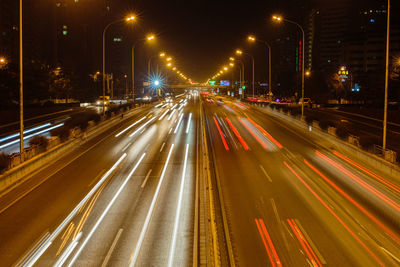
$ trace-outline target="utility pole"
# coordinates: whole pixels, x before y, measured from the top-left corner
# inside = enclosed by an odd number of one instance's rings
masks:
[[[384,109],[383,130],[383,136],[382,145],[383,153],[385,153],[386,148],[387,128],[387,122],[388,102],[388,83],[389,63],[389,43],[390,37],[389,39],[390,31],[390,0],[388,0],[387,7],[387,23],[386,44],[386,56],[385,77],[385,84],[384,105]]]

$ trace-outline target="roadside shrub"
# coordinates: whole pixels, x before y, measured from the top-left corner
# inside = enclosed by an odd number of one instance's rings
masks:
[[[300,109],[295,107],[296,108],[292,108],[291,107],[290,112],[292,116],[299,116],[301,114],[301,110]]]
[[[335,125],[332,121],[328,120],[320,120],[319,122],[319,126],[322,130],[327,131],[328,127],[334,127]]]
[[[340,138],[340,139],[347,140],[347,138],[348,138],[350,134],[348,130],[345,126],[341,125],[338,125],[336,128],[336,136]]]
[[[95,112],[92,112],[88,114],[88,121],[94,121],[95,123],[99,123],[101,119],[101,118],[100,114],[99,114]]]
[[[59,137],[61,142],[63,142],[67,141],[70,133],[69,130],[70,128],[68,126],[64,125],[64,126],[59,127],[52,130],[51,132],[51,136],[57,136]]]
[[[84,113],[82,114],[78,114],[71,117],[71,119],[66,122],[66,125],[71,129],[77,127],[78,127],[83,131],[84,131],[88,128],[89,115]]]
[[[286,115],[289,111],[289,108],[286,106],[282,106],[281,109]]]
[[[4,153],[1,153],[0,156],[0,173],[2,173],[8,169],[9,167],[9,163],[10,165],[11,160],[10,156]]]
[[[360,136],[359,141],[360,146],[364,149],[366,150],[370,150],[375,146],[373,145],[378,144],[380,143],[380,139],[374,136],[362,135],[364,136]]]
[[[318,119],[313,115],[306,115],[305,118],[306,123],[309,125],[311,125],[315,119],[316,120]]]
[[[43,148],[46,148],[49,142],[49,140],[44,136],[34,136],[31,140],[30,138],[29,145],[31,146],[35,145]]]

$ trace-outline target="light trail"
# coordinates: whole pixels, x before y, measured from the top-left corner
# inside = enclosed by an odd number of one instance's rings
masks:
[[[176,134],[180,125],[181,122],[184,114],[182,113],[180,116],[179,120],[176,127],[174,131],[174,134]]]
[[[186,134],[190,133],[189,132],[191,122],[192,114],[191,112],[189,115],[188,123],[186,129]]]
[[[256,217],[255,221],[261,237],[268,255],[270,259],[272,266],[282,266],[281,262],[278,256],[269,234],[267,230],[263,220],[261,219],[257,219]]]
[[[140,131],[150,123],[154,120],[155,120],[155,117],[154,117],[148,121],[136,130],[131,134],[130,133],[129,137],[133,137],[133,135],[134,135],[138,132]]]
[[[167,119],[169,121],[173,115],[176,111],[176,109],[173,109],[173,110]]]
[[[26,134],[34,131],[37,130],[44,128],[51,125],[51,123],[47,123],[42,125],[23,131],[23,134]],[[0,143],[6,141],[15,137],[17,137],[21,134],[19,133],[17,133],[0,139]]]
[[[82,236],[82,232],[80,232],[73,240],[71,244],[67,247],[66,251],[62,254],[58,261],[54,264],[54,267],[61,267],[77,245],[80,238]]]
[[[25,266],[33,266],[40,257],[47,249],[51,245],[52,241],[53,241],[76,214],[80,209],[86,202],[97,190],[109,176],[118,166],[127,155],[128,154],[124,153],[113,166],[109,169],[95,186],[90,191],[74,209],[64,220],[55,230],[53,233],[46,238],[37,250],[35,254],[28,259],[27,264],[23,264]],[[19,266],[22,266],[22,264],[16,264]]]
[[[178,104],[176,104],[170,109],[175,109]]]
[[[268,146],[254,133],[255,132],[251,130],[244,120],[245,119],[239,118],[239,120],[243,125],[250,133],[262,146],[265,150]]]
[[[249,121],[258,129],[271,141],[279,148],[283,148],[283,146],[274,138],[264,129],[259,125],[252,120],[251,118],[247,117],[248,122]]]
[[[134,126],[146,118],[147,117],[144,117],[142,118],[129,126],[130,127],[125,128],[124,130],[119,133],[114,136],[117,137],[118,137],[122,134],[127,131]]]
[[[215,116],[213,118],[216,125],[221,138],[224,146],[227,151],[229,150],[229,147],[223,134],[219,124]]]
[[[244,149],[247,150],[250,148],[248,146],[237,130],[231,122],[227,116],[225,119],[228,123],[228,124],[231,128],[234,133],[241,143]]]
[[[144,237],[147,231],[151,217],[153,213],[154,208],[157,201],[161,186],[163,182],[168,164],[174,147],[174,144],[172,144],[168,154],[166,162],[164,166],[154,195],[150,206],[143,226],[140,235],[133,253],[131,257],[130,263],[129,266],[132,267],[135,265],[144,239]]]
[[[171,245],[170,248],[169,258],[168,263],[168,267],[172,267],[175,253],[176,239],[177,239],[179,222],[181,211],[182,201],[184,188],[186,172],[188,154],[189,148],[189,144],[186,144],[185,156],[184,163],[181,180],[179,195],[178,200],[174,226]]]
[[[157,105],[154,107],[157,108],[163,105],[163,103],[161,103]]]
[[[74,255],[74,256],[69,263],[69,267],[73,266],[74,263],[79,256],[83,249],[94,233],[97,228],[100,224],[118,197],[128,182],[131,178],[134,172],[135,172],[139,165],[142,161],[146,154],[144,152],[134,167],[130,172],[123,183],[122,184],[117,191],[112,199],[109,203],[104,211],[95,224],[78,250]]]
[[[36,133],[29,135],[23,138],[24,142],[25,140],[38,135],[43,133],[46,132],[50,131],[56,128],[60,127],[64,125],[64,123],[63,123],[56,125],[40,131]],[[20,142],[20,140],[18,139],[13,141],[12,141],[8,143],[4,144],[0,146],[0,149],[2,149],[9,146]]]
[[[333,216],[353,237],[367,252],[369,254],[378,262],[380,266],[384,266],[384,265],[377,257],[366,245],[343,221],[323,199],[305,182],[285,160],[284,163],[285,165],[303,184],[320,202]]]
[[[162,115],[159,119],[160,120],[162,120],[167,113],[168,113],[170,109],[168,108]]]

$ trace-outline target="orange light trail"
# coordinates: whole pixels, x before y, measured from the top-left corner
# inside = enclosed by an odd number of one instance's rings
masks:
[[[366,246],[364,242],[362,242],[359,238],[342,220],[329,206],[325,201],[323,201],[319,195],[298,175],[294,170],[292,167],[291,168],[285,160],[284,163],[289,170],[302,182],[305,186],[321,203],[339,222],[353,237],[381,266],[385,266],[370,249]]]
[[[292,219],[287,219],[287,221],[289,225],[294,233],[300,244],[303,248],[307,255],[313,266],[320,266],[322,267],[322,265],[315,254],[308,242],[306,238],[304,236],[294,220]]]
[[[316,154],[323,159],[342,172],[369,191],[378,197],[389,205],[395,209],[400,212],[400,206],[395,202],[391,199],[378,190],[345,168],[317,150],[316,149]]]
[[[373,221],[389,235],[394,239],[400,244],[400,238],[388,228],[380,221],[376,218],[370,213],[366,210],[358,203],[335,184],[317,169],[310,163],[306,160],[304,159],[305,164],[308,166],[316,173],[322,178],[336,190],[348,200],[361,211],[368,217]]]
[[[263,147],[265,150],[267,147],[267,145],[263,142],[262,141],[253,131],[249,128],[241,118],[238,118],[239,120],[243,125],[253,136]]]
[[[334,150],[333,153],[337,156],[350,164],[366,173],[380,181],[392,189],[400,193],[400,187],[386,180],[382,177],[375,173],[364,167],[352,160],[342,154],[337,151]]]
[[[269,258],[271,262],[272,266],[282,266],[282,265],[276,251],[271,239],[269,235],[263,220],[261,219],[257,219],[256,217],[255,221],[259,232],[263,242]]]
[[[252,120],[251,118],[247,117],[248,120],[257,128],[269,139],[279,148],[283,148],[283,146],[274,138],[265,130],[259,125]]]
[[[248,146],[237,130],[231,122],[227,116],[225,119],[228,123],[232,130],[235,134],[237,138],[238,138],[242,145],[245,150],[248,150],[249,148]]]
[[[215,117],[215,116],[213,117],[218,130],[220,135],[225,148],[228,152],[229,148],[225,138],[222,132],[218,122],[217,123],[217,119]]]

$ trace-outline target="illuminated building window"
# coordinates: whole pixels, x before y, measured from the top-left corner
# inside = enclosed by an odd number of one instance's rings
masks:
[[[122,42],[122,38],[118,37],[114,37],[113,40],[115,42]]]

